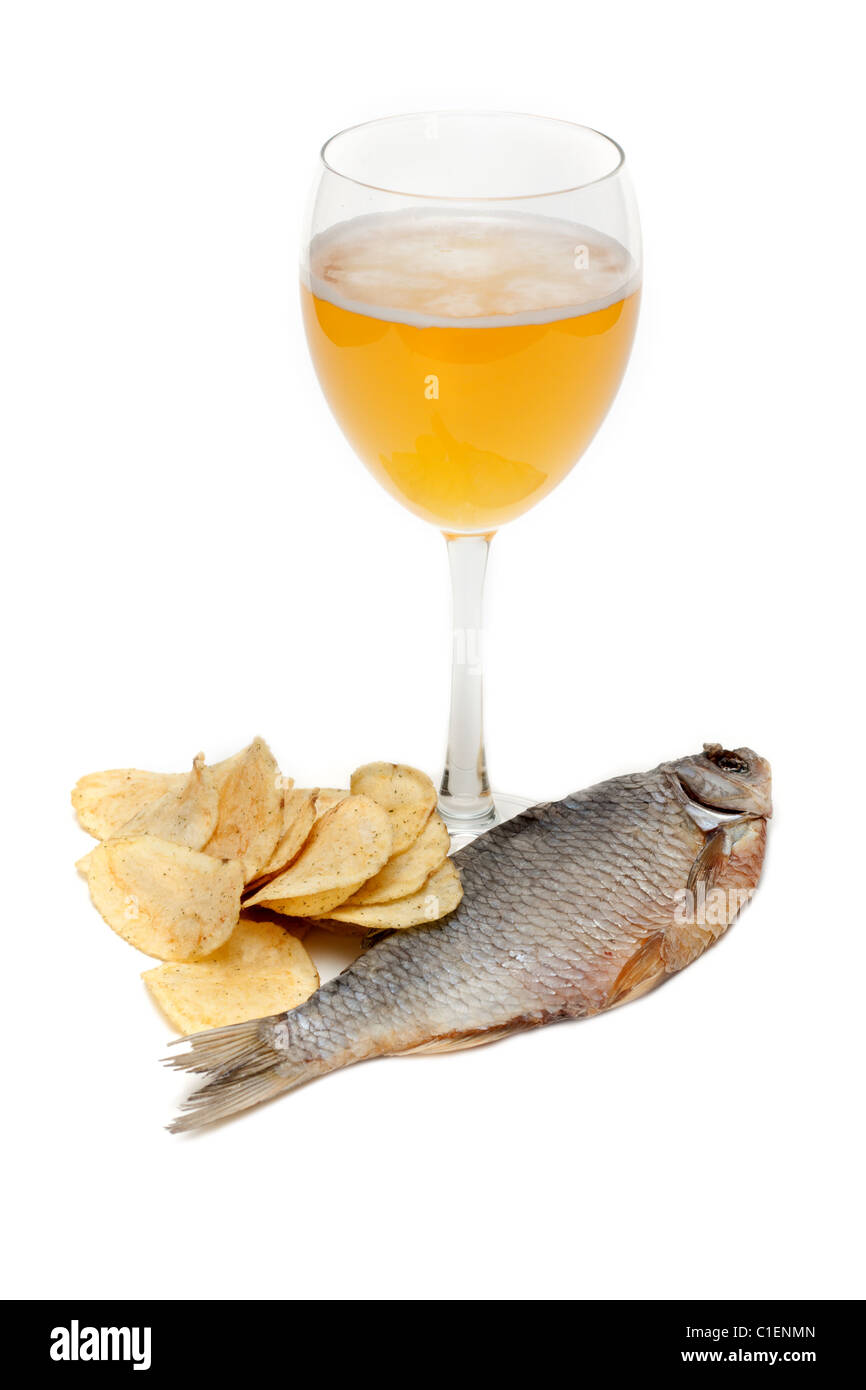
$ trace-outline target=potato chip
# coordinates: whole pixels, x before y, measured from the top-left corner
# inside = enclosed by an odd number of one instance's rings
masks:
[[[230,936],[238,920],[243,879],[242,867],[235,860],[221,861],[193,849],[146,835],[129,839],[112,839],[94,849],[83,862],[93,903],[109,925],[129,943],[145,953],[165,961],[190,961],[204,957],[222,945]]]
[[[285,793],[281,836],[272,855],[255,880],[256,886],[263,886],[264,880],[274,877],[288,867],[303,847],[311,831],[316,818],[316,790],[293,790]]]
[[[233,772],[247,755],[249,750],[249,745],[238,752],[216,763],[208,765],[213,780],[218,791],[221,789],[229,774]]]
[[[194,760],[192,771],[180,784],[140,810],[117,834],[122,838],[133,838],[143,833],[199,850],[210,840],[217,823],[218,813],[218,795],[211,771],[204,766],[204,753],[199,753]]]
[[[301,853],[289,868],[270,882],[249,900],[250,905],[262,903],[276,910],[295,916],[323,915],[346,900],[386,863],[391,853],[392,839],[389,815],[375,802],[365,796],[349,795],[317,820]]]
[[[388,812],[391,819],[394,855],[402,853],[416,840],[437,804],[437,793],[431,780],[423,773],[409,766],[378,762],[362,766],[352,774],[350,785],[352,793],[369,796]]]
[[[71,794],[72,803],[81,827],[97,839],[105,840],[116,834],[134,817],[168,792],[182,786],[188,778],[186,774],[166,774],[134,769],[116,769],[87,775],[79,780]]]
[[[206,855],[221,859],[235,859],[242,862],[246,882],[251,881],[269,860],[281,835],[284,796],[291,787],[289,779],[283,778],[267,744],[257,737],[247,749],[213,769],[218,785],[219,805],[217,825],[211,838],[204,848]]]
[[[329,889],[297,895],[290,898],[277,898],[267,901],[266,905],[275,911],[293,917],[318,917],[330,912],[332,908],[337,907],[362,886],[363,879],[350,885],[342,885]],[[254,897],[250,902],[258,904],[258,897]]]
[[[402,929],[436,921],[453,911],[459,904],[463,895],[462,883],[453,862],[447,858],[417,892],[399,900],[385,904],[351,907],[347,904],[329,912],[323,925],[328,925],[331,921],[348,923],[369,929]]]
[[[185,1035],[284,1012],[302,1004],[319,986],[318,972],[299,939],[279,925],[241,918],[227,942],[202,962],[190,964],[164,964],[143,974],[146,987],[175,1028]]]
[[[350,794],[349,789],[321,788],[316,791],[316,814],[319,818],[341,801],[346,799]]]
[[[216,763],[208,764],[208,767],[218,791],[221,790],[228,777],[248,758],[252,744],[248,745],[236,753]],[[289,778],[280,779],[280,784],[284,790],[293,786],[293,779]],[[264,743],[266,750],[268,746],[264,740],[256,739],[252,743]]]
[[[96,846],[75,862],[74,868],[86,879],[88,875],[91,861],[94,854],[100,846]]]
[[[450,846],[450,839],[446,825],[439,814],[434,812],[413,844],[401,854],[392,857],[376,876],[367,881],[345,906],[352,907],[388,903],[408,896],[416,892],[447,857]]]

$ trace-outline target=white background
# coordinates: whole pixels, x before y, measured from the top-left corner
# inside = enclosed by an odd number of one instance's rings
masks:
[[[3,941],[5,1279],[11,1296],[513,1297],[862,1296],[863,900],[861,627],[862,119],[854,6],[808,4],[437,4],[43,3],[5,5],[0,40],[5,646]],[[437,773],[443,748],[448,656],[446,569],[442,538],[378,490],[334,425],[308,362],[296,298],[297,231],[319,144],[336,128],[385,113],[433,107],[505,107],[575,119],[611,132],[626,148],[641,207],[646,245],[645,305],[628,377],[603,431],[562,488],[495,541],[489,584],[488,755],[499,787],[545,797],[700,748],[703,740],[750,744],[773,761],[777,812],[758,899],[716,951],[633,1008],[468,1053],[359,1066],[200,1137],[172,1138],[162,1128],[186,1087],[157,1063],[170,1032],[138,981],[146,964],[100,921],[72,864],[89,845],[67,803],[81,773],[118,764],[179,770],[200,747],[216,760],[262,733],[297,783],[337,784],[366,759],[405,759]]]

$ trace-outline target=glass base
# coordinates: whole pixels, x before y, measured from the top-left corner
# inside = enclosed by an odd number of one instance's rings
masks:
[[[454,853],[494,826],[510,819],[537,803],[532,799],[511,794],[493,792],[494,806],[490,815],[481,818],[468,820],[452,817],[440,804],[439,811],[446,823],[451,840],[450,853]]]

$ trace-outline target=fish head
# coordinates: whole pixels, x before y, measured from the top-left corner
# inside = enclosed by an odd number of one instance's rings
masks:
[[[705,744],[702,753],[684,758],[670,765],[688,799],[711,811],[768,818],[772,813],[770,764],[747,746],[730,750],[719,744]]]

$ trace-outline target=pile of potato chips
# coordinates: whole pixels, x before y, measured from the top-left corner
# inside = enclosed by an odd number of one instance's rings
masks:
[[[82,828],[102,842],[77,865],[87,879],[93,903],[111,928],[137,949],[165,963],[143,975],[150,992],[179,1031],[186,1034],[293,1009],[318,988],[318,971],[301,941],[312,921],[333,931],[352,933],[406,928],[438,920],[457,907],[463,892],[449,853],[449,834],[436,809],[436,791],[429,777],[413,768],[389,763],[366,764],[352,775],[348,789],[297,789],[279,769],[267,744],[259,737],[237,755],[208,767],[198,754],[188,774],[161,774],[123,768],[82,777],[71,798]]]

